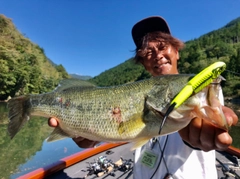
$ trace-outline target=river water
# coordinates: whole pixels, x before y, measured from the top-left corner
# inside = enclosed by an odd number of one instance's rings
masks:
[[[15,137],[11,141],[7,131],[7,126],[8,122],[7,113],[6,103],[0,103],[0,179],[15,178],[41,167],[47,166],[57,161],[62,158],[83,150],[76,145],[72,140],[73,139],[68,138],[54,142],[46,142],[46,139],[49,135],[53,129],[48,126],[46,118],[36,117],[32,117],[28,122]]]
[[[54,163],[62,158],[82,150],[84,150],[80,148],[69,138],[50,143],[46,142],[46,139],[49,135],[53,129],[48,126],[46,118],[36,117],[32,117],[29,121],[17,135],[11,140],[7,133],[7,126],[8,122],[7,113],[6,103],[0,103],[0,179],[15,178],[32,171],[38,169],[36,168],[47,166]],[[238,125],[231,128],[230,132],[233,138],[233,146],[239,148],[240,148],[240,121]],[[240,104],[227,103],[226,105],[232,108],[237,114],[240,118]]]

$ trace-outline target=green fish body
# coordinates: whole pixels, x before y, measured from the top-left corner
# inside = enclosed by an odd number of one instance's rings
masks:
[[[165,76],[155,77],[149,79],[123,85],[110,87],[96,87],[92,85],[75,85],[67,87],[60,87],[52,92],[43,94],[22,96],[11,99],[8,103],[10,124],[8,126],[8,131],[12,139],[28,119],[29,120],[31,115],[47,117],[54,117],[58,119],[59,126],[54,129],[47,141],[57,140],[64,137],[69,137],[74,138],[80,136],[94,141],[117,142],[134,142],[136,147],[141,146],[153,137],[158,136],[159,128],[165,113],[171,101],[194,75],[163,75]],[[193,95],[178,108],[171,113],[165,123],[160,135],[164,135],[175,132],[183,128],[195,117],[201,117],[213,123],[214,125],[227,130],[226,120],[221,110],[221,106],[217,96],[221,85],[213,86],[209,85],[198,93]],[[219,117],[217,121],[211,118],[212,112],[216,113],[219,112]],[[215,101],[212,105],[210,101]]]

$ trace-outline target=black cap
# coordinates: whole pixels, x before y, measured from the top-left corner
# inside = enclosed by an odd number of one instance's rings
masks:
[[[152,32],[159,31],[170,34],[170,30],[167,23],[162,17],[158,16],[152,16],[147,18],[146,18],[138,22],[133,26],[132,31],[132,37],[135,44],[137,48],[140,48],[142,44],[142,39],[147,33]]]

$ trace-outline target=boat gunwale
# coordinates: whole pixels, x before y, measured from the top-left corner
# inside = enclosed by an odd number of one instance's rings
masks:
[[[84,160],[95,155],[113,148],[123,145],[128,143],[105,143],[93,148],[89,148],[71,155],[61,159],[58,161],[45,167],[39,168],[33,171],[19,177],[17,178],[20,179],[40,179],[48,176],[55,173],[68,167]],[[240,158],[240,149],[230,146],[225,152],[237,157]]]
[[[128,143],[105,143],[93,148],[89,148],[71,155],[61,159],[58,161],[45,167],[42,167],[35,170],[19,177],[17,178],[20,179],[40,179],[48,176],[66,168],[77,163],[78,162],[80,162],[92,156],[100,153],[107,150],[126,144]]]
[[[240,149],[236,148],[232,146],[229,146],[227,150],[226,151],[226,152],[239,158],[240,158]]]

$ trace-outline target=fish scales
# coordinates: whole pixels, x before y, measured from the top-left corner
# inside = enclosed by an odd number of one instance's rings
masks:
[[[49,93],[50,97],[45,97],[46,101],[45,103],[41,102],[39,104],[38,96],[36,96],[36,100],[32,101],[33,110],[33,115],[35,114],[42,113],[62,119],[62,121],[68,127],[65,131],[70,134],[71,137],[84,136],[89,138],[92,134],[96,139],[96,134],[100,136],[99,140],[104,140],[105,137],[108,140],[123,140],[130,139],[136,136],[139,132],[138,130],[128,130],[132,133],[124,132],[120,136],[118,129],[120,123],[130,120],[131,116],[136,116],[141,117],[144,106],[144,99],[147,92],[149,92],[154,84],[154,80],[147,81],[116,87],[100,88],[96,88],[88,90],[79,90],[79,88],[70,88],[61,92]],[[119,116],[118,113],[114,114],[114,110],[120,110]],[[69,130],[69,132],[66,131],[68,128]]]
[[[8,105],[10,110],[9,114],[10,122],[8,128],[11,138],[18,132],[30,115],[49,117],[55,117],[59,119],[59,125],[50,136],[48,140],[52,141],[64,137],[76,137],[81,136],[91,140],[111,142],[120,142],[145,141],[153,137],[158,135],[159,128],[164,114],[171,101],[194,75],[165,75],[160,77],[154,77],[149,79],[123,85],[110,87],[87,87],[75,86],[67,88],[63,90],[56,90],[49,93],[37,95],[30,95],[14,98],[9,101]],[[171,126],[163,128],[161,135],[174,132],[178,129],[172,125],[175,125],[175,121],[168,120],[166,126]],[[185,127],[189,121],[184,123]],[[182,122],[179,126],[183,128]],[[190,117],[186,115],[186,120]]]

